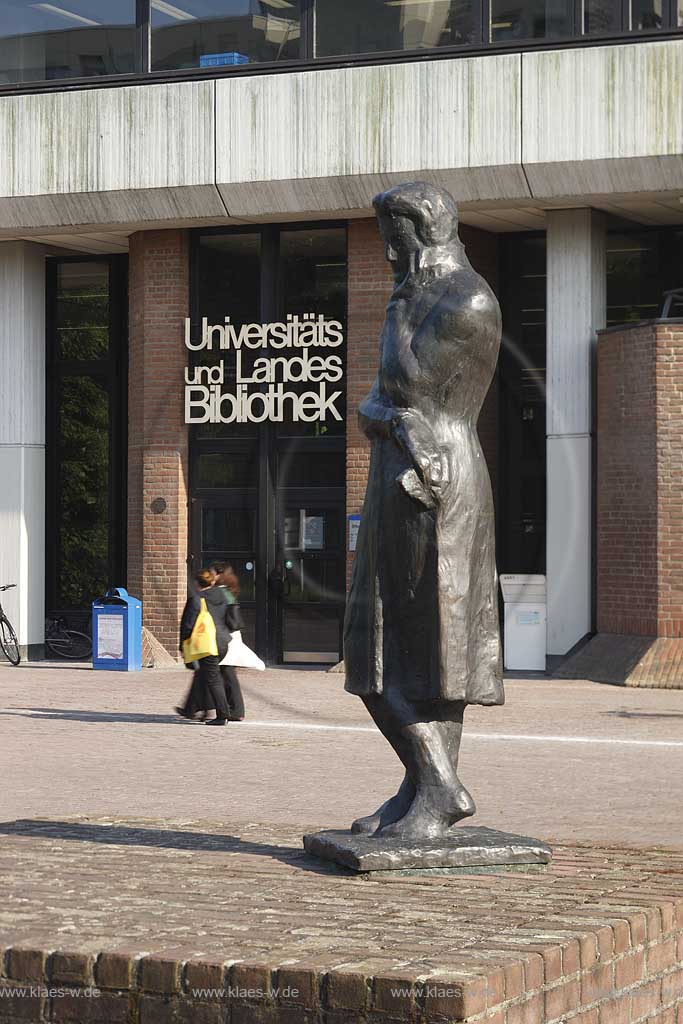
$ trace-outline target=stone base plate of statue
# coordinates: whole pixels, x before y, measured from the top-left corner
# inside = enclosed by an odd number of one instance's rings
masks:
[[[389,188],[373,201],[395,282],[381,335],[378,373],[371,390],[359,407],[359,426],[371,443],[370,464],[344,624],[345,690],[360,697],[379,730],[402,762],[405,774],[398,791],[376,810],[355,820],[349,833],[323,833],[305,837],[307,851],[358,870],[455,869],[469,866],[547,863],[550,849],[534,840],[480,828],[452,827],[475,813],[475,803],[457,773],[464,714],[468,705],[494,706],[504,704],[495,549],[494,511],[490,479],[476,424],[496,369],[502,330],[500,309],[494,293],[470,264],[459,236],[457,206],[447,191],[420,181]]]
[[[482,827],[455,827],[448,835],[435,839],[425,839],[418,843],[397,839],[386,839],[338,830],[323,831],[304,836],[304,847],[309,854],[318,858],[331,861],[357,872],[392,871],[425,871],[482,869],[543,866],[551,861],[551,848],[538,840]]]

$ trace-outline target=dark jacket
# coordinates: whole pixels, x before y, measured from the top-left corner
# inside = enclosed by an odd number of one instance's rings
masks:
[[[244,627],[240,609],[237,599],[228,587],[219,584],[216,589],[220,590],[224,595],[229,607],[228,614],[228,626],[231,633],[241,631]]]
[[[201,607],[201,598],[205,599],[207,607],[216,627],[216,634],[219,657],[223,658],[227,651],[231,639],[230,624],[230,608],[221,588],[211,588],[192,594],[188,597],[181,620],[180,631],[180,647],[182,651],[182,644],[191,634]]]

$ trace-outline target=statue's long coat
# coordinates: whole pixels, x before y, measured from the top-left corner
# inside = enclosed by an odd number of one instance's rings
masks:
[[[362,696],[396,685],[409,700],[443,699],[490,705],[504,703],[494,547],[494,517],[490,481],[476,429],[479,412],[494,373],[500,341],[500,312],[496,299],[462,254],[461,265],[445,274],[422,272],[397,287],[389,304],[381,341],[380,370],[373,390],[360,407],[360,424],[372,441],[370,470],[343,633],[347,690]]]

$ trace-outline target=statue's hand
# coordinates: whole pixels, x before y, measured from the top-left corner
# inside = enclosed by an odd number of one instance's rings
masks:
[[[435,504],[434,498],[431,492],[425,485],[415,469],[408,469],[403,472],[396,478],[398,483],[409,496],[423,505],[428,508],[433,508]]]
[[[360,404],[358,414],[358,421],[359,429],[370,439],[386,440],[390,438],[395,414],[394,408],[381,393],[377,379],[370,393]]]
[[[363,434],[370,439],[386,440],[391,436],[392,422],[390,418],[376,418],[361,411],[358,412],[358,425]]]
[[[405,411],[394,423],[394,436],[397,442],[409,456],[414,466],[413,473],[420,484],[421,492],[428,497],[426,501],[423,496],[419,500],[430,507],[439,501],[455,482],[456,472],[450,447],[438,444],[430,424],[423,416],[412,411]],[[401,484],[407,492],[417,497],[417,492],[411,477],[406,477],[406,481],[410,481],[410,486],[406,486],[406,482],[399,478]]]

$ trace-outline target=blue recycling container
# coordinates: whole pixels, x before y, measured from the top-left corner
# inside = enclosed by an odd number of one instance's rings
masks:
[[[136,671],[142,668],[142,606],[140,600],[129,595],[125,588],[110,588],[106,595],[93,603],[92,608],[93,669],[120,671]]]
[[[249,63],[249,56],[235,51],[220,53],[200,55],[200,67],[204,68],[209,67],[240,65]]]

